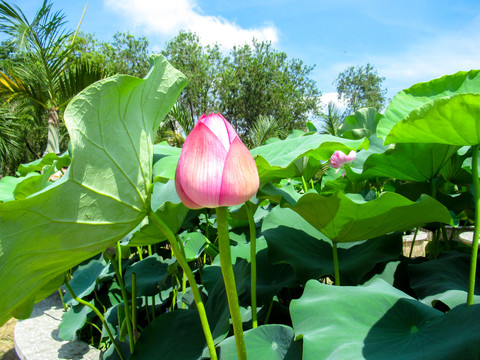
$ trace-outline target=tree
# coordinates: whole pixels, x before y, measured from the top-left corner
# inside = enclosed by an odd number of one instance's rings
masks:
[[[219,108],[244,138],[248,138],[249,130],[261,115],[274,118],[281,128],[287,131],[291,131],[295,128],[303,128],[309,117],[320,115],[320,93],[314,81],[309,77],[314,68],[303,64],[301,60],[288,58],[286,53],[277,51],[273,49],[270,42],[258,42],[254,39],[251,45],[247,44],[241,47],[234,47],[229,56],[224,59],[217,86],[217,93],[219,104]]]
[[[334,83],[337,88],[338,98],[346,101],[347,107],[345,115],[353,113],[363,107],[372,107],[379,111],[385,106],[386,101],[385,97],[387,90],[381,87],[385,78],[378,76],[377,72],[372,65],[368,64],[365,66],[354,66],[348,67],[344,72],[340,73]]]
[[[17,61],[13,62],[4,62],[4,71],[0,72],[0,99],[5,103],[15,103],[14,109],[23,114],[28,113],[38,125],[48,119],[48,130],[46,152],[60,152],[59,139],[59,126],[63,110],[71,99],[82,89],[93,82],[103,77],[103,69],[83,61],[72,64],[72,42],[69,40],[74,33],[65,29],[65,15],[58,11],[53,13],[51,2],[45,0],[31,22],[18,6],[12,6],[2,0],[0,4],[0,31],[7,35],[9,42],[13,47]]]
[[[149,55],[149,41],[143,36],[136,38],[129,33],[117,32],[114,36],[113,43],[102,43],[102,52],[105,57],[107,71],[112,74],[118,74],[116,73],[126,74],[142,78],[146,76],[150,68]]]
[[[313,69],[296,59],[289,59],[285,53],[274,50],[269,42],[258,42],[253,40],[251,44],[233,48],[226,57],[221,54],[218,46],[202,46],[197,35],[183,31],[168,43],[163,53],[172,64],[186,75],[190,81],[178,101],[180,108],[189,114],[191,126],[204,113],[217,111],[222,113],[232,124],[246,143],[254,143],[254,140],[250,141],[250,130],[260,117],[273,118],[281,128],[289,131],[295,128],[303,128],[308,118],[320,115],[320,94],[313,80],[309,77]]]
[[[162,53],[169,61],[172,65],[184,73],[188,79],[188,84],[180,96],[177,101],[179,105],[178,111],[182,111],[189,116],[188,126],[183,127],[186,136],[192,130],[197,119],[204,113],[208,113],[219,110],[216,104],[216,80],[218,76],[220,64],[222,57],[218,45],[212,46],[202,46],[199,38],[196,34],[189,32],[181,31],[175,38],[168,42],[165,49]]]

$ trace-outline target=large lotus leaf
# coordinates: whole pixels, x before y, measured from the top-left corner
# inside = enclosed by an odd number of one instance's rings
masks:
[[[305,291],[300,299],[291,301],[290,311],[296,338],[303,338],[303,360],[328,359],[367,359],[372,360],[397,359],[412,360],[435,359],[441,360],[460,359],[475,359],[479,357],[480,341],[480,305],[460,306],[445,314],[412,298],[381,280],[377,280],[367,286],[334,286],[322,284],[315,280],[311,280],[306,285]]]
[[[362,108],[354,113],[354,114],[346,117],[343,123],[338,130],[338,134],[346,138],[355,139],[360,139],[364,137],[368,137],[367,138],[376,133],[377,125],[383,115],[378,113],[375,108]]]
[[[47,165],[53,165],[55,161],[56,170],[59,170],[70,165],[71,161],[70,156],[66,153],[59,155],[52,153],[47,153],[42,158],[38,159],[26,164],[20,164],[18,168],[17,173],[21,176],[25,176],[29,173],[34,172],[39,172]]]
[[[24,177],[19,177],[7,176],[0,178],[0,202],[4,202],[8,201],[15,200],[15,190],[18,185],[25,180],[31,177],[35,177],[42,176],[37,173],[33,172],[28,174]]]
[[[146,215],[149,206],[146,202],[152,176],[153,141],[159,124],[174,103],[186,81],[183,75],[175,69],[161,56],[156,56],[152,58],[153,67],[145,80],[127,76],[119,75],[103,80],[88,87],[72,100],[65,112],[65,120],[72,144],[72,161],[68,174],[43,191],[23,200],[12,201],[0,204],[0,299],[0,324],[4,323],[10,316],[29,317],[34,301],[40,301],[37,293],[51,281],[70,268],[110,246],[134,229]]]
[[[271,261],[278,264],[287,263],[292,266],[299,281],[304,282],[310,279],[317,279],[324,276],[333,276],[334,272],[333,253],[331,242],[321,233],[300,216],[292,210],[287,208],[275,207],[266,218],[262,226],[262,232],[268,243],[268,254]],[[339,243],[338,253],[341,284],[356,284],[379,263],[397,259],[401,252],[402,244],[401,235],[396,234],[369,240],[357,245]]]
[[[263,325],[245,332],[244,334],[247,357],[251,359],[272,360],[293,360],[301,359],[301,350],[294,341],[294,333],[291,327],[284,325],[270,324],[272,325]],[[238,356],[235,342],[235,338],[232,336],[220,343],[216,348],[221,360],[237,360]]]
[[[168,289],[167,280],[169,275],[168,270],[169,267],[167,263],[162,261],[162,259],[158,254],[153,254],[127,267],[125,273],[124,279],[127,291],[132,292],[132,285],[133,273],[136,273],[136,292],[137,296],[153,296],[157,294],[162,290]]]
[[[14,196],[16,200],[24,199],[33,194],[42,190],[53,183],[49,182],[49,178],[53,175],[56,170],[55,165],[46,165],[42,173],[33,173],[35,175],[26,177],[22,181],[18,183],[14,190]]]
[[[440,300],[451,308],[466,302],[469,284],[470,262],[470,255],[463,253],[450,251],[442,253],[438,259],[433,260],[418,264],[409,264],[408,269],[411,286],[422,302],[429,305],[433,305],[435,301]],[[480,287],[477,274],[477,278],[473,303],[480,303]]]
[[[197,311],[179,309],[158,317],[148,326],[143,330],[141,335],[135,345],[135,349],[129,360],[176,360],[180,359],[185,360],[200,360],[202,357],[202,352],[206,345],[205,337],[201,325],[199,316]]]
[[[396,131],[395,138],[389,138],[388,142],[422,142],[445,143],[455,145],[472,145],[464,141],[468,139],[473,140],[473,145],[478,143],[478,133],[474,126],[478,116],[472,119],[470,112],[473,108],[478,107],[478,94],[480,94],[480,70],[472,70],[468,72],[460,72],[422,83],[416,84],[409,88],[398,93],[392,100],[385,111],[385,115],[380,121],[377,128],[377,134],[385,139],[394,126],[400,122],[411,123],[404,125],[410,128],[411,133],[407,134],[403,124]],[[438,141],[445,136],[459,139],[461,143]],[[434,141],[431,141],[436,135],[442,135]],[[457,95],[462,95],[458,100],[453,100]],[[422,121],[423,113],[428,116]],[[416,123],[412,131],[411,124]],[[448,104],[452,100],[456,103]],[[462,108],[464,104],[467,108]],[[464,136],[468,137],[462,140]],[[475,106],[475,98],[477,103]],[[468,134],[465,132],[473,132]]]
[[[386,143],[414,142],[421,143],[438,143],[456,145],[460,146],[467,145],[476,145],[480,144],[480,128],[478,119],[480,115],[480,94],[460,94],[445,98],[439,99],[432,102],[413,112],[407,117],[393,127],[386,139]]]
[[[283,262],[276,264],[272,264],[268,255],[267,242],[263,237],[257,239],[256,248],[256,256],[257,276],[256,283],[257,305],[261,305],[265,303],[270,302],[274,295],[278,293],[283,288],[294,288],[297,284],[296,277],[290,265]],[[250,243],[236,245],[231,247],[231,252],[232,262],[236,262],[239,259],[244,259],[251,264]],[[212,283],[222,277],[219,258],[220,257],[216,257],[213,262],[213,266],[208,267],[203,272],[202,281]],[[251,296],[251,281],[250,264],[245,279],[245,293],[242,297],[242,300],[249,305]]]
[[[353,140],[341,138],[329,135],[322,135],[314,134],[312,135],[288,138],[284,140],[278,141],[252,149],[251,152],[255,159],[259,173],[261,183],[266,183],[272,180],[288,177],[295,177],[302,176],[301,169],[296,165],[295,161],[303,156],[310,157],[319,160],[328,160],[335,150],[339,150],[348,154],[351,150],[357,150],[361,148],[367,148],[368,144],[368,140]]]
[[[370,201],[360,200],[352,196],[348,196],[342,192],[337,192],[329,196],[309,192],[301,197],[296,203],[292,201],[292,197],[285,198],[285,206],[288,206],[303,217],[308,222],[334,242],[352,242],[374,238],[395,231],[405,231],[430,222],[441,222],[453,225],[451,216],[446,208],[439,202],[427,195],[422,195],[419,201],[413,202],[398,194],[389,192],[385,192],[375,199]]]
[[[58,335],[61,339],[70,341],[75,340],[77,336],[77,332],[84,326],[87,321],[88,316],[94,311],[88,306],[82,304],[71,307],[68,311],[63,314],[61,322],[58,327]],[[94,305],[93,300],[88,303]]]
[[[93,292],[97,283],[97,278],[104,274],[108,272],[109,266],[102,261],[98,259],[93,259],[84,264],[80,265],[74,272],[73,277],[69,284],[79,298],[83,298]],[[70,293],[68,292],[64,295],[63,301],[69,305],[76,305],[79,303],[72,298]]]
[[[166,142],[162,142],[154,145],[153,170],[153,175],[154,181],[158,181],[173,180],[175,177],[176,168],[180,157],[181,148],[172,147]]]
[[[364,163],[361,177],[365,179],[377,177],[381,177],[394,178],[398,180],[413,181],[427,181],[435,177],[443,166],[458,149],[458,147],[449,145],[439,144],[419,144],[407,143],[405,144],[396,144],[381,154],[373,154],[368,157]]]

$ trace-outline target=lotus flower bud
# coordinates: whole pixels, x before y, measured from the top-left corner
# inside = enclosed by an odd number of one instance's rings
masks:
[[[116,250],[114,247],[109,247],[104,251],[103,255],[104,259],[108,262],[109,261],[113,261],[115,260],[117,251]]]
[[[243,203],[249,199],[257,192],[259,185],[259,176],[255,161],[247,148],[242,142],[230,123],[221,114],[211,114],[207,116],[203,115],[185,141],[176,171],[175,182],[177,193],[184,204],[188,207],[194,209],[206,207],[213,208],[223,206],[231,206]]]
[[[346,155],[341,151],[336,150],[333,154],[330,159],[331,168],[332,167],[336,169],[335,174],[338,173],[339,169],[343,168],[344,165],[353,163],[356,157],[356,152],[352,150],[348,155]],[[344,176],[344,172],[343,171],[342,177]]]

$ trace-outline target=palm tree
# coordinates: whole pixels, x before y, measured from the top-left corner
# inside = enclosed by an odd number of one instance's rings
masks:
[[[285,136],[285,131],[281,127],[278,121],[276,121],[273,117],[269,116],[264,116],[260,115],[250,129],[249,133],[248,142],[251,148],[258,147],[264,145],[267,140],[271,137],[280,136]]]
[[[339,128],[343,122],[342,116],[340,110],[333,101],[330,101],[327,106],[327,113],[323,114],[322,117],[324,121],[320,133],[323,134],[330,134],[336,136]]]
[[[59,153],[59,124],[61,120],[63,110],[71,99],[82,89],[97,80],[103,77],[103,71],[100,66],[78,61],[73,65],[72,53],[76,32],[65,31],[65,15],[59,11],[53,13],[51,2],[45,0],[31,22],[17,5],[12,6],[3,0],[0,3],[0,31],[7,35],[17,51],[17,57],[22,61],[16,61],[7,68],[0,72],[0,98],[4,103],[16,102],[23,107],[32,107],[32,113],[38,114],[36,121],[41,122],[48,118],[48,132],[45,153],[52,152]]]

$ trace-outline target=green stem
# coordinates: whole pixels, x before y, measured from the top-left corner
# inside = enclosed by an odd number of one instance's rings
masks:
[[[302,174],[302,182],[305,194],[308,190],[308,187],[305,180],[304,176]]]
[[[269,316],[270,317],[273,306],[273,298],[270,302],[265,319],[264,324],[267,324],[269,320]]]
[[[337,243],[335,242],[331,243],[333,244],[332,249],[333,247],[333,255],[334,269],[335,285],[341,286],[340,285],[340,280],[339,265],[337,247]]]
[[[116,263],[114,259],[111,263],[113,264],[114,270],[116,274],[118,283],[120,287],[124,304],[125,319],[126,323],[129,340],[129,344],[131,353],[133,353],[134,347],[134,339],[131,319],[129,307],[129,301],[125,286],[123,280],[121,272]],[[121,257],[121,253],[118,253],[118,256]]]
[[[203,302],[194,276],[185,258],[182,254],[178,243],[174,234],[155,212],[150,211],[148,215],[157,228],[164,233],[171,245],[175,257],[185,273],[190,284],[199,315],[209,351],[212,360],[217,360],[217,356],[213,339]]]
[[[256,328],[258,326],[257,317],[256,288],[257,275],[256,258],[256,227],[252,210],[251,205],[248,200],[245,204],[249,223],[250,241],[251,268],[251,300],[252,322],[252,328]]]
[[[65,312],[68,311],[68,307],[65,303],[63,297],[62,291],[61,288],[58,288],[58,292],[63,306]]]
[[[136,273],[132,271],[132,317],[133,337],[135,344],[137,339],[136,333],[137,329],[136,310]]]
[[[121,360],[124,360],[124,358],[121,351],[119,346],[114,337],[103,315],[95,306],[84,300],[78,297],[75,293],[73,289],[68,282],[64,282],[65,286],[70,293],[71,297],[77,301],[79,303],[90,308],[99,318],[103,325],[107,331],[109,337],[119,356]]]
[[[187,273],[183,272],[182,279],[182,296],[185,296],[186,290],[186,285],[187,281],[186,274]],[[183,300],[182,302],[182,308],[183,310],[186,306],[185,302]]]
[[[236,342],[237,352],[239,360],[246,360],[247,357],[243,332],[242,322],[239,305],[233,269],[231,260],[230,243],[228,228],[227,210],[224,206],[216,208],[219,249],[220,262],[222,273],[224,280],[229,307],[232,320],[234,333]]]
[[[409,256],[410,259],[412,256],[415,243],[419,228],[417,227],[415,230],[414,236],[412,242],[410,251]]]
[[[137,249],[140,261],[143,260],[143,248],[139,246],[137,246]]]
[[[149,305],[148,296],[145,296],[145,305],[146,303],[145,307],[146,315],[148,324],[152,323],[151,322],[150,316],[149,313]]]
[[[476,267],[477,263],[478,249],[479,238],[480,224],[480,187],[478,167],[478,161],[479,149],[480,145],[473,146],[472,159],[472,172],[473,184],[475,200],[475,226],[473,239],[472,244],[472,248],[470,270],[469,286],[467,300],[467,305],[472,305],[475,287]]]
[[[152,317],[154,321],[156,318],[156,307],[155,296],[152,296]]]

